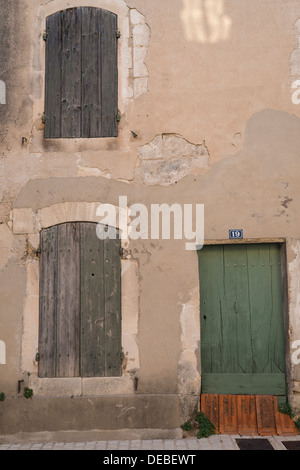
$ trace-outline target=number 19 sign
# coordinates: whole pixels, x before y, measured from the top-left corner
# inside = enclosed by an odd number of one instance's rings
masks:
[[[243,239],[243,230],[239,229],[235,229],[233,230],[229,230],[229,238],[232,239]]]

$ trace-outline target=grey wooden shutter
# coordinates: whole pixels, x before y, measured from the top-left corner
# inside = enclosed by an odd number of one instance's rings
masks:
[[[47,18],[46,27],[47,36],[46,43],[45,132],[45,138],[73,138],[116,137],[118,133],[117,117],[118,109],[117,37],[117,16],[108,11],[92,7],[79,7],[60,11]]]
[[[57,227],[52,227],[42,231],[40,245],[41,249],[40,262],[40,275],[39,310],[39,352],[40,356],[39,369],[39,377],[56,377],[56,328],[57,288]]]
[[[120,240],[100,240],[96,234],[96,223],[69,223],[43,230],[41,234],[40,287],[39,377],[76,377],[117,376],[121,375],[121,313]]]
[[[121,376],[121,284],[120,273],[121,269],[120,260],[120,240],[107,239],[101,240],[97,238],[95,224],[81,224],[81,364],[82,376]]]
[[[80,289],[80,279],[79,272],[80,268],[79,235],[79,228],[77,223],[66,223],[58,226],[57,237],[57,289],[56,293],[57,307],[57,319],[56,323],[57,331],[57,336],[56,351],[57,349],[56,374],[57,377],[75,377],[80,375],[79,365],[80,366],[79,358],[80,348],[79,340],[80,324],[80,299],[79,295]]]

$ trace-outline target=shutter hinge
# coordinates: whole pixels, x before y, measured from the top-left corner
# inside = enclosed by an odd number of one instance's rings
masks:
[[[48,37],[48,36],[47,32],[44,32],[43,35],[43,40],[46,41],[47,41]]]
[[[117,113],[116,117],[116,121],[119,122],[120,122],[121,118],[121,117],[120,113]]]
[[[118,40],[121,36],[121,33],[118,29],[116,32],[116,37]]]
[[[45,114],[43,114],[41,119],[43,124],[47,123],[46,122],[46,118]]]
[[[122,247],[120,247],[119,251],[120,257],[122,260],[126,260],[127,258],[130,253],[127,249],[125,249]]]
[[[40,360],[40,353],[36,353],[35,359],[38,363]]]

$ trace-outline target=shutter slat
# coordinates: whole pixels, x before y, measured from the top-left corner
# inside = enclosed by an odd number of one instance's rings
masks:
[[[62,116],[61,120],[62,130],[61,137],[68,138],[72,138],[81,137],[81,8],[72,8],[65,10],[61,13],[62,17],[62,95],[61,112]]]
[[[81,226],[81,375],[84,377],[105,376],[105,330],[104,285],[104,260],[103,241],[99,239],[96,234],[96,224],[92,223],[82,223]]]
[[[39,370],[39,377],[55,377],[56,371],[56,307],[57,301],[56,297],[57,291],[57,227],[52,227],[41,232],[40,284],[39,315],[39,346],[38,350],[40,355]]]
[[[80,258],[79,251],[80,241],[78,224],[74,223],[67,223],[58,226],[58,276],[57,309],[57,377],[74,377],[79,376],[79,362],[80,346],[79,342],[80,328]]]
[[[61,41],[61,15],[60,12],[47,18],[46,27],[47,34],[46,49],[46,71],[45,104],[45,115],[46,119],[44,132],[45,138],[57,138],[61,137],[61,90],[62,86],[61,77],[62,60]]]
[[[82,11],[82,137],[86,138],[101,137],[101,74],[100,51],[100,36],[101,14],[101,10],[96,8],[83,8]]]
[[[118,127],[116,118],[118,110],[118,82],[117,59],[117,37],[116,33],[117,29],[117,16],[114,14],[102,9],[100,55],[101,53],[101,92],[102,116],[101,137],[118,137]]]

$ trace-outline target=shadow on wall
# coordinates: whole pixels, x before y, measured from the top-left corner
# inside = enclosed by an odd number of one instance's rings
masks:
[[[224,0],[182,0],[183,4],[183,8],[181,12],[181,19],[183,24],[185,36],[188,41],[194,41],[202,43],[210,43],[212,44],[229,39],[232,23],[231,19],[225,12]]]

